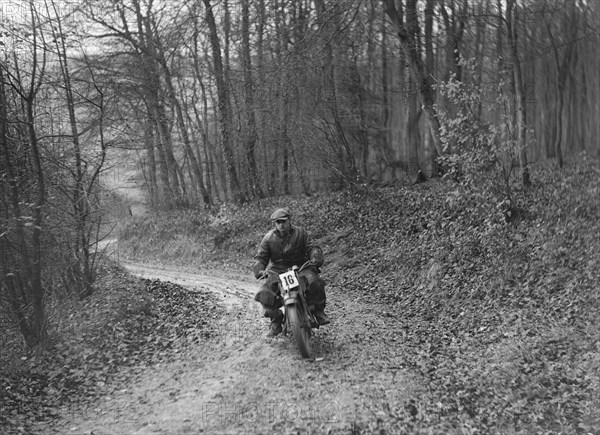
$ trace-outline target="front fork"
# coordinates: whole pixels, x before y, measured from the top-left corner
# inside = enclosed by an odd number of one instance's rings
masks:
[[[282,292],[285,320],[285,327],[284,332],[287,332],[287,306],[292,305],[296,305],[299,312],[299,316],[303,322],[308,322],[308,326],[312,328],[319,328],[319,325],[310,309],[306,301],[304,283],[301,283],[301,290],[293,290]]]

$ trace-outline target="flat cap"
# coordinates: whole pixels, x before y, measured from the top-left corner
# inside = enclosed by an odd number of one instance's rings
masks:
[[[291,217],[291,214],[288,208],[280,208],[276,210],[275,210],[270,217],[271,220],[287,219]]]

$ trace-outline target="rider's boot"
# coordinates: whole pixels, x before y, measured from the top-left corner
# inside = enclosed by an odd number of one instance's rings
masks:
[[[282,332],[282,324],[279,322],[271,322],[270,326],[269,331],[267,334],[267,337],[274,337],[278,335]]]
[[[325,314],[323,310],[316,310],[314,314],[315,317],[317,321],[320,326],[329,324],[331,322],[330,321],[329,317]]]
[[[271,310],[265,313],[265,317],[271,318],[271,323],[269,328],[269,332],[267,333],[267,337],[274,337],[278,335],[282,332],[283,314],[279,309]]]

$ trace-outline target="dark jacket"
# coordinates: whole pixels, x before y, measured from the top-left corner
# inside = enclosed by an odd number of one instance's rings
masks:
[[[298,226],[292,226],[288,235],[283,239],[275,229],[269,231],[263,238],[259,246],[257,253],[254,258],[255,262],[253,269],[255,276],[264,269],[271,263],[273,269],[283,270],[291,267],[295,265],[300,266],[306,262],[310,257],[311,252],[314,248],[318,248],[311,241],[306,230]]]

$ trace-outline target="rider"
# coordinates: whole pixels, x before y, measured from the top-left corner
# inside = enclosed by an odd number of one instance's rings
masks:
[[[278,279],[277,274],[284,272],[295,265],[301,267],[306,261],[310,261],[310,266],[302,270],[299,275],[307,280],[307,302],[320,326],[331,323],[324,310],[326,304],[325,281],[318,276],[324,260],[321,248],[312,243],[306,230],[299,226],[293,226],[291,222],[291,214],[288,208],[281,208],[274,211],[270,218],[274,223],[275,228],[269,231],[263,238],[254,259],[253,273],[256,279],[268,278],[256,295],[255,300],[261,303],[264,309],[264,316],[271,319],[269,337],[275,336],[282,332],[283,314],[280,309],[282,303],[278,287]],[[269,274],[266,269],[268,265],[268,270],[275,272],[276,274]]]

